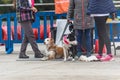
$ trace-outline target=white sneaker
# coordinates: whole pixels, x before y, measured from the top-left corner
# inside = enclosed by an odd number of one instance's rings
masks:
[[[96,58],[97,57],[93,55],[89,57],[88,58],[89,63],[91,61],[98,61],[100,59]]]
[[[87,62],[88,61],[86,56],[83,55],[82,54],[78,60]]]

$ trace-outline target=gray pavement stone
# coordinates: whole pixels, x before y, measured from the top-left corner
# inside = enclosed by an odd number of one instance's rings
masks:
[[[15,48],[13,53],[11,54],[5,54],[4,47],[5,46],[0,46],[0,80],[120,80],[120,58],[119,49],[117,52],[117,56],[115,56],[115,60],[110,62],[90,62],[74,61],[76,62],[68,61],[64,62],[63,60],[43,61],[15,61],[18,59],[18,55],[20,47],[20,44],[15,44],[14,47]],[[31,56],[32,59],[34,55],[34,54],[30,46],[28,46],[27,53],[27,55]],[[39,45],[39,49],[43,52],[44,52],[44,48],[45,48],[43,44],[37,44]]]

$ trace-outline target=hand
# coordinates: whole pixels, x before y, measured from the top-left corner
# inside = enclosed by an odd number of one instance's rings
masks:
[[[115,20],[116,18],[116,14],[114,13],[112,13],[112,20]]]
[[[74,21],[71,20],[67,20],[68,23],[72,23]]]
[[[36,13],[38,10],[34,7],[32,7],[31,10]]]

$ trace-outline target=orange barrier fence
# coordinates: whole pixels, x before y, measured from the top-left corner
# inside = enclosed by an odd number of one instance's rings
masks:
[[[96,38],[95,43],[94,52],[97,53],[98,53],[99,49],[99,40],[97,39]],[[108,52],[106,50],[106,46],[104,44],[103,53],[104,53]]]
[[[8,35],[7,32],[7,26],[3,25],[2,28],[2,38],[3,40],[7,40],[8,37],[6,36]],[[44,39],[44,26],[42,24],[40,27],[40,39]],[[22,36],[21,35],[21,26],[17,26],[17,32],[18,40],[21,40]],[[38,39],[38,29],[37,28],[33,28],[33,31],[35,39]],[[14,26],[11,26],[11,40],[15,39],[14,38]],[[50,37],[51,36],[50,29],[50,25],[47,25],[47,37]]]

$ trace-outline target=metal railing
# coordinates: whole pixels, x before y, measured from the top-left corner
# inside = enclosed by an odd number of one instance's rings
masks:
[[[120,7],[120,1],[118,0],[112,2],[115,4],[115,7]]]
[[[23,32],[22,28],[20,32],[18,32],[18,28],[20,29],[17,22],[16,13],[9,13],[7,14],[1,14],[0,17],[0,43],[4,43],[5,44],[6,52],[8,54],[12,53],[13,49],[14,49],[13,46],[14,48],[13,44],[16,43],[20,43],[22,42]],[[56,23],[53,23],[57,20],[55,19],[60,19],[67,16],[65,15],[67,14],[56,14],[53,12],[38,12],[35,14],[36,18],[35,16],[35,21],[32,26],[33,28],[37,29],[38,33],[37,31],[38,35],[37,33],[38,38],[36,40],[37,42],[42,43],[43,43],[44,39],[44,38],[48,37],[47,32],[47,26],[49,25],[50,27],[54,27],[52,26]],[[43,38],[39,37],[42,36],[39,34],[41,34],[40,30],[41,32],[41,25],[43,25],[43,29],[42,33],[43,32],[42,34]],[[3,21],[6,21],[6,25],[4,27],[3,24],[2,25]],[[21,34],[21,39],[19,39],[19,37]],[[3,37],[6,37],[4,40]],[[5,30],[7,31],[4,31]]]
[[[54,3],[35,3],[35,6],[39,6],[50,5],[54,5]],[[13,4],[0,4],[0,7],[7,6],[5,7],[13,6]]]
[[[7,54],[13,53],[12,52],[14,48],[12,47],[14,47],[13,44],[16,43],[21,43],[22,41],[23,34],[23,30],[20,31],[21,39],[18,39],[18,27],[19,27],[17,22],[16,13],[10,13],[6,14],[1,14],[0,17],[0,43],[4,43],[5,45],[5,49]],[[37,12],[35,15],[35,21],[32,26],[33,28],[37,29],[38,32],[36,41],[40,43],[44,43],[43,42],[46,37],[48,37],[47,32],[47,26],[50,25],[50,27],[54,27],[53,26],[55,23],[56,19],[59,19],[66,18],[66,14],[55,14],[55,12]],[[43,25],[43,29],[44,27],[43,32],[44,32],[42,36],[44,37],[41,39],[40,34],[41,34],[40,29],[41,31],[41,25]],[[3,30],[4,26],[3,28],[3,21],[6,21],[6,27],[6,31],[4,31]],[[120,37],[119,39],[120,36],[119,36],[114,40],[116,41],[120,41]],[[3,37],[5,36],[7,38],[4,40]],[[112,36],[112,32],[110,34],[110,36]],[[111,27],[110,29],[110,31],[112,31]],[[120,14],[120,11],[117,12]],[[5,35],[4,36],[4,32],[5,32]],[[120,24],[117,25],[120,26]],[[111,26],[112,28],[112,25],[110,25]]]

